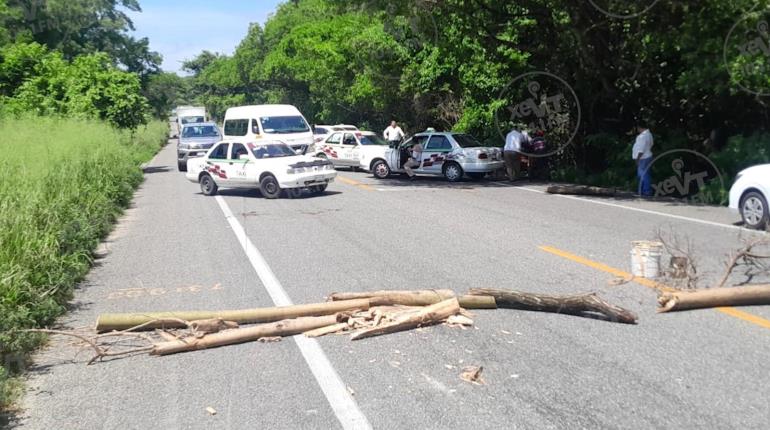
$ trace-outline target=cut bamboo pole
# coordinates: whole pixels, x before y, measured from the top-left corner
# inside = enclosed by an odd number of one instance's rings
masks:
[[[371,328],[361,330],[355,333],[351,336],[351,340],[355,340],[412,329],[423,326],[435,324],[442,322],[451,316],[460,312],[460,306],[456,297],[425,307],[418,312],[407,316],[391,323],[381,325]]]
[[[658,299],[659,307],[657,311],[660,313],[692,309],[731,306],[767,305],[770,304],[770,285],[753,285],[740,287],[719,288],[691,291],[685,291],[665,292],[660,295]]]
[[[318,328],[327,326],[337,323],[337,315],[328,315],[316,317],[304,317],[257,325],[250,327],[227,330],[197,338],[187,338],[174,341],[156,343],[150,355],[164,355],[210,348],[258,340],[258,339],[279,336],[290,336]]]
[[[498,307],[578,315],[586,313],[596,313],[604,315],[608,320],[635,325],[637,317],[633,312],[606,302],[594,294],[574,295],[551,295],[527,293],[509,290],[489,289],[481,289],[470,289],[470,295],[476,295],[491,296],[495,298]]]
[[[350,300],[276,307],[235,310],[209,311],[186,311],[104,314],[100,315],[97,321],[97,331],[101,332],[115,330],[122,330],[145,324],[142,328],[146,330],[158,328],[182,328],[186,327],[185,321],[201,320],[217,318],[242,324],[265,323],[300,317],[328,315],[346,311],[361,310],[369,310],[369,300],[365,299]]]
[[[331,325],[304,332],[303,334],[307,337],[311,338],[314,337],[320,337],[325,335],[339,332],[350,327],[350,325],[346,322],[338,323]]]
[[[617,192],[615,188],[605,188],[581,185],[555,185],[547,188],[547,193],[552,194],[581,195],[610,196],[614,196]]]
[[[385,290],[366,292],[343,292],[331,294],[328,299],[332,301],[358,299],[370,299],[372,306],[390,306],[394,305],[413,306],[425,306],[434,304],[457,296],[452,290],[446,289],[439,289],[437,290]],[[461,307],[468,309],[496,309],[496,304],[493,297],[473,296],[465,295],[458,298]]]

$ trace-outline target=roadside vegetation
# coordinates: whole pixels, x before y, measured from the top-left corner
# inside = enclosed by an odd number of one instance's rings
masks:
[[[0,154],[0,325],[0,411],[10,406],[21,386],[18,376],[28,362],[30,353],[43,339],[24,330],[51,325],[65,311],[74,289],[87,273],[93,260],[92,254],[100,239],[104,238],[142,180],[141,163],[149,160],[167,140],[167,110],[155,108],[147,97],[149,83],[159,72],[160,55],[149,50],[147,39],[136,40],[127,34],[132,25],[123,9],[140,10],[134,0],[89,2],[64,0],[21,2],[0,0]]]

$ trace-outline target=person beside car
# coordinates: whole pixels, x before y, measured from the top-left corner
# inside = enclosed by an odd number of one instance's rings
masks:
[[[398,125],[395,120],[384,130],[383,135],[384,139],[388,141],[392,145],[399,143],[403,139],[405,135],[402,129]]]
[[[519,175],[520,169],[520,162],[519,155],[526,140],[526,135],[516,128],[513,128],[507,135],[506,137],[503,156],[507,173],[511,182],[516,181]]]
[[[650,197],[654,194],[652,192],[651,167],[653,156],[652,149],[654,142],[653,137],[649,129],[645,123],[639,123],[636,128],[637,133],[639,133],[633,146],[633,152],[632,156],[636,163],[637,167],[637,176],[639,180],[639,194],[643,197]]]
[[[411,149],[411,157],[409,157],[404,165],[404,169],[411,180],[415,180],[416,175],[413,169],[418,168],[421,164],[422,154],[423,150],[422,145],[418,142],[413,145]]]

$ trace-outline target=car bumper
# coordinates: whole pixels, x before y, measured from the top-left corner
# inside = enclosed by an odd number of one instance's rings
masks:
[[[323,173],[313,172],[301,173],[290,175],[279,181],[280,187],[285,189],[296,188],[301,188],[318,185],[324,185],[333,182],[337,175],[337,171],[328,171]]]
[[[493,161],[489,162],[468,162],[460,163],[464,171],[470,173],[486,173],[495,171],[504,168],[505,165],[503,161]]]
[[[178,161],[182,162],[186,162],[188,159],[192,158],[201,157],[205,155],[208,151],[208,149],[204,149],[178,149],[177,151],[178,157]]]

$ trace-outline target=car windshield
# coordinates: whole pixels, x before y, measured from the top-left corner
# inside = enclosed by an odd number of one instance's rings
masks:
[[[254,155],[257,159],[285,157],[290,156],[295,156],[296,154],[290,147],[282,143],[272,143],[274,144],[254,145],[250,145]]]
[[[480,147],[485,146],[471,135],[465,134],[453,134],[453,138],[459,145],[459,146],[463,148]]]
[[[272,117],[261,117],[260,120],[262,127],[265,133],[286,134],[308,132],[310,129],[305,120],[300,116],[276,116]]]
[[[206,125],[204,126],[187,126],[183,128],[182,137],[185,138],[192,138],[215,137],[219,137],[219,133],[217,127],[210,125]]]
[[[181,118],[181,122],[182,124],[195,123],[200,123],[204,121],[204,117],[202,116],[186,116]]]
[[[363,135],[361,136],[360,137],[360,141],[362,145],[388,145],[388,142],[376,135]]]

